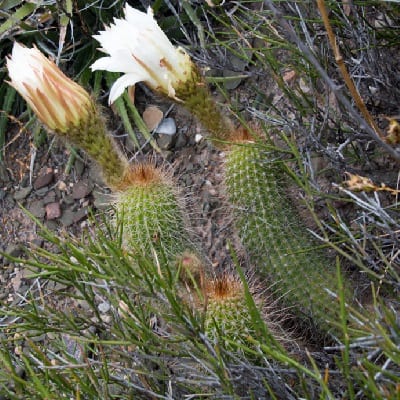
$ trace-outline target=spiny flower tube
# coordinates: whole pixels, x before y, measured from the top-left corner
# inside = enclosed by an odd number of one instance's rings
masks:
[[[190,110],[217,139],[229,139],[231,125],[220,113],[198,69],[186,52],[182,48],[173,46],[154,18],[151,8],[145,13],[125,5],[125,19],[114,19],[114,23],[107,27],[97,35],[92,36],[101,44],[100,50],[109,55],[99,59],[91,66],[92,70],[103,70],[124,73],[121,77],[117,79],[110,91],[109,104],[113,103],[123,92],[126,88],[139,82],[143,82],[152,89],[182,104]]]
[[[70,79],[51,61],[44,56],[36,47],[28,48],[16,42],[13,47],[12,54],[7,59],[7,67],[11,81],[9,82],[27,102],[40,120],[47,128],[84,150],[101,166],[105,180],[112,187],[117,186],[128,167],[128,162],[118,150],[112,138],[107,134],[104,122],[89,94],[79,85]]]

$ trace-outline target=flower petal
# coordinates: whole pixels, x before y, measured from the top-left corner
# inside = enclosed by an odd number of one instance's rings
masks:
[[[123,92],[126,88],[135,84],[138,82],[142,81],[146,78],[135,73],[130,73],[122,76],[116,80],[112,87],[110,91],[109,100],[109,104],[112,104],[117,98],[121,96]]]
[[[91,70],[105,70],[125,73],[134,77],[134,82],[143,81],[151,88],[175,99],[176,86],[186,81],[190,76],[193,65],[188,55],[183,51],[174,47],[153,17],[151,7],[146,14],[127,5],[125,5],[125,19],[115,18],[113,23],[98,35],[92,36],[100,43],[102,52],[107,53],[109,57],[105,57],[98,60],[92,65]],[[130,83],[131,77],[120,77],[118,85],[112,89],[110,96],[110,102],[114,101]]]

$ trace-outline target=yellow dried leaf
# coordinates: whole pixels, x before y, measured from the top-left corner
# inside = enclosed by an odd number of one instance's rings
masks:
[[[284,73],[282,77],[285,82],[288,83],[294,80],[297,76],[297,75],[296,71],[292,70],[289,70]]]
[[[135,85],[133,85],[128,87],[128,97],[133,105],[135,104]]]
[[[348,179],[345,183],[346,188],[352,191],[363,191],[368,192],[375,191],[377,186],[373,184],[373,183],[369,178],[347,172],[346,173]]]
[[[398,121],[394,118],[388,118],[389,122],[389,125],[387,131],[387,137],[386,135],[385,141],[390,144],[399,144],[400,142],[400,125]]]
[[[369,178],[347,172],[346,173],[349,179],[344,182],[343,186],[352,191],[357,192],[361,191],[368,192],[375,192],[384,191],[388,192],[393,195],[396,195],[400,193],[400,190],[393,189],[387,186],[383,183],[379,186],[375,185]]]

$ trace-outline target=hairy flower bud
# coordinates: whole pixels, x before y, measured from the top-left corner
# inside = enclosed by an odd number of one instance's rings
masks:
[[[7,66],[11,80],[10,83],[21,95],[25,99],[41,121],[50,129],[61,133],[65,133],[73,127],[79,126],[82,119],[87,118],[92,109],[92,101],[88,93],[80,86],[64,75],[60,69],[51,61],[44,56],[36,47],[32,48],[28,48],[18,43],[15,43],[11,55],[7,60]]]
[[[128,162],[122,155],[106,130],[104,122],[100,115],[94,102],[87,91],[70,79],[51,61],[44,56],[36,47],[28,48],[18,43],[15,43],[10,57],[7,58],[7,67],[11,81],[9,82],[28,103],[42,123],[49,129],[67,140],[74,145],[83,149],[100,165],[105,179],[110,186],[118,187],[128,167]]]

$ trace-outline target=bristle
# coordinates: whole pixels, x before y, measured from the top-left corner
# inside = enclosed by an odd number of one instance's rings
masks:
[[[207,293],[208,297],[217,300],[221,300],[243,296],[243,285],[241,281],[236,277],[232,275],[227,274],[223,274],[222,276],[210,281],[207,286]]]
[[[132,186],[143,186],[150,185],[163,182],[169,180],[168,174],[164,173],[166,172],[151,162],[146,162],[127,166],[123,176],[116,189],[122,192]]]

